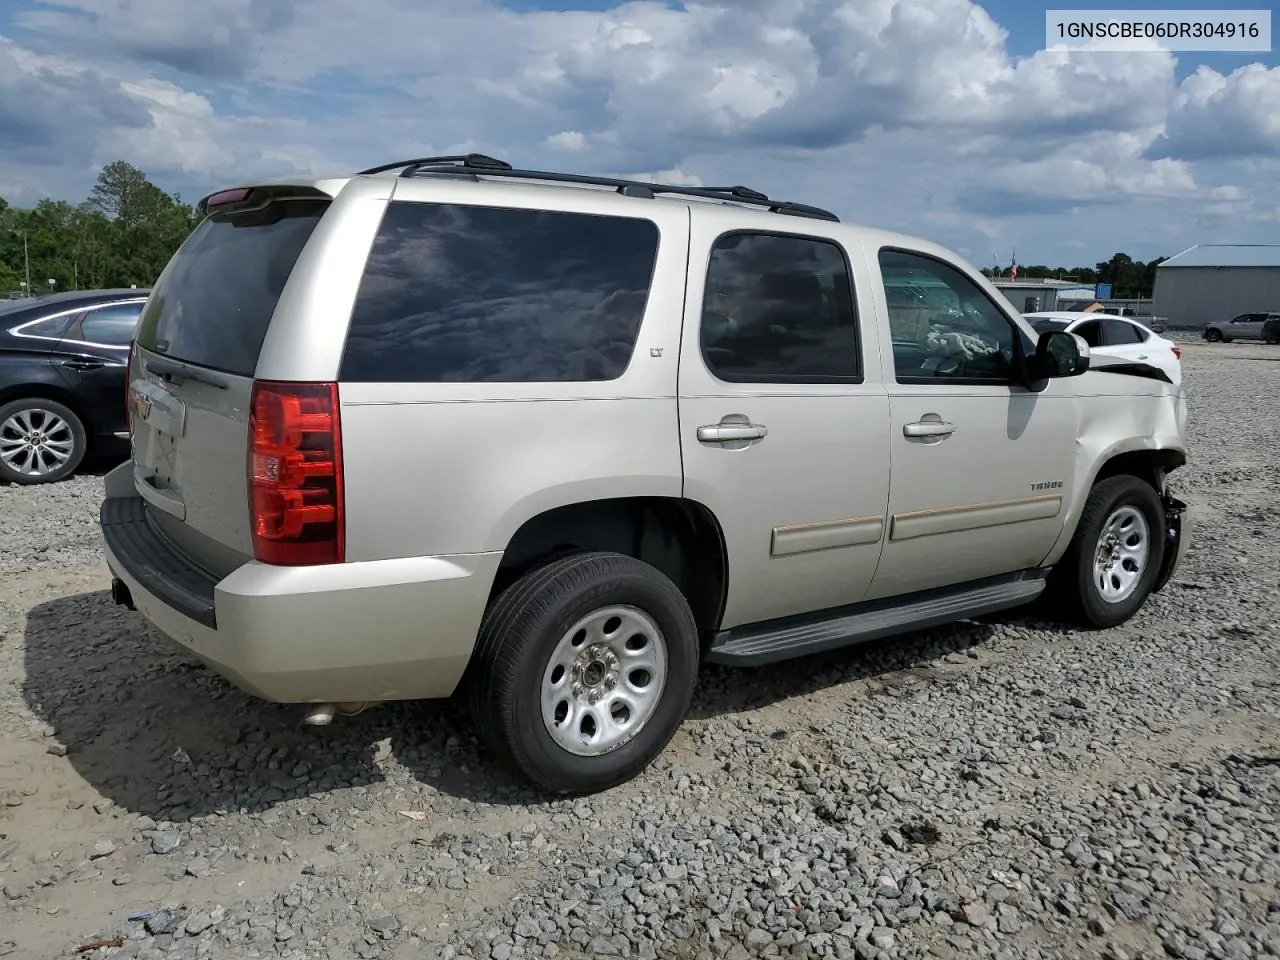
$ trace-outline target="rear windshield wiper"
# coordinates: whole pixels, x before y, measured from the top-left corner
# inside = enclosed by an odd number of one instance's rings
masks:
[[[227,380],[215,374],[188,367],[175,361],[162,358],[152,358],[146,360],[144,364],[147,370],[171,382],[180,383],[186,380],[190,380],[202,383],[218,389],[226,389],[230,386]]]

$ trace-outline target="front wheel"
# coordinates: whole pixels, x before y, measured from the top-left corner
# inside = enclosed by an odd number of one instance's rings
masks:
[[[570,555],[537,568],[510,585],[492,604],[482,623],[469,686],[471,714],[478,733],[491,750],[545,791],[562,794],[591,794],[627,781],[645,769],[670,741],[688,709],[697,678],[699,647],[696,624],[685,597],[665,575],[648,564],[620,554],[595,552]]]
[[[1164,554],[1166,533],[1164,511],[1159,497],[1151,485],[1132,475],[1120,475],[1098,482],[1088,496],[1072,543],[1051,576],[1051,588],[1070,614],[1089,625],[1105,628],[1119,625],[1132,617],[1147,599],[1158,576]]]
[[[1222,342],[1224,338],[1221,332],[1215,329],[1210,329],[1205,332],[1205,339],[1209,342]]]

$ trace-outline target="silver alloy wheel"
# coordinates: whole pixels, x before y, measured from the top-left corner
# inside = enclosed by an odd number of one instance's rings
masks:
[[[1123,602],[1134,592],[1147,566],[1150,550],[1150,530],[1145,515],[1135,506],[1123,506],[1114,511],[1104,524],[1096,547],[1093,569],[1095,583],[1103,600],[1112,603]]]
[[[541,702],[544,724],[557,745],[576,756],[598,756],[619,748],[638,734],[653,715],[661,699],[667,677],[667,654],[665,637],[655,621],[643,611],[627,604],[600,608],[583,617],[568,630],[553,650],[542,677]]]
[[[16,472],[26,476],[39,477],[48,476],[65,466],[74,452],[75,440],[72,428],[66,420],[49,410],[36,406],[16,411],[0,425],[0,460]]]

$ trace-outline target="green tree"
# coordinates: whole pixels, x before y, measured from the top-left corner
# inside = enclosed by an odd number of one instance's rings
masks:
[[[43,200],[30,209],[17,209],[0,198],[0,298],[16,290],[25,276],[24,236],[27,242],[34,293],[47,291],[52,278],[55,290],[137,285],[150,286],[179,245],[200,220],[196,212],[177,195],[169,195],[148,180],[141,170],[121,160],[104,166],[87,200],[76,204],[65,201]]]

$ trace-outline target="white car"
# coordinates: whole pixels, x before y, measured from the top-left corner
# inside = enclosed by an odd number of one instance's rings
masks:
[[[1131,318],[1110,314],[1063,311],[1059,312],[1045,311],[1022,314],[1038,333],[1054,330],[1062,330],[1079,335],[1087,342],[1094,356],[1107,356],[1148,364],[1164,371],[1174,385],[1181,385],[1180,349],[1174,342],[1163,337]]]

